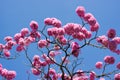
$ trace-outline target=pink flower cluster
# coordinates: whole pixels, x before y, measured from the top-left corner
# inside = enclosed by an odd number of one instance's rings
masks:
[[[11,54],[10,51],[14,45],[16,47],[16,51],[21,52],[23,50],[24,50],[25,47],[28,46],[28,45],[36,40],[39,40],[41,36],[39,32],[37,31],[38,29],[38,23],[36,21],[32,21],[30,22],[30,26],[32,30],[33,31],[29,31],[29,30],[30,29],[26,28],[21,29],[20,33],[17,33],[13,36],[15,37],[7,36],[3,39],[7,42],[6,43],[4,46],[4,44],[0,44],[0,51],[2,51],[5,57],[10,57]]]
[[[32,70],[32,72],[34,75],[40,75],[40,73],[41,72],[40,69],[41,67],[44,67],[47,66],[48,64],[54,64],[54,56],[56,55],[55,52],[52,51],[52,52],[50,52],[50,57],[51,57],[51,59],[45,54],[42,55],[41,58],[40,57],[39,55],[34,55],[34,57],[33,57],[33,62],[32,62],[33,68],[31,69]],[[44,59],[44,61],[41,60],[41,59]],[[52,59],[52,60],[51,60]]]
[[[81,41],[81,40],[91,38],[92,34],[91,32],[86,29],[86,28],[81,26],[80,24],[73,23],[69,23],[64,26],[65,33],[72,36],[72,37]]]
[[[114,64],[115,60],[115,58],[111,56],[105,56],[104,58],[104,62],[108,64]]]
[[[4,68],[3,69],[1,63],[0,65],[0,75],[6,79],[7,80],[13,80],[16,76],[16,72],[12,70],[8,70]]]
[[[51,25],[58,28],[62,26],[62,25],[61,21],[55,18],[46,18],[44,21],[45,24],[47,25]]]
[[[84,7],[82,6],[78,6],[76,9],[76,13],[77,13],[79,17],[83,18],[90,26],[90,30],[93,32],[98,30],[99,28],[99,24],[94,16],[90,13],[86,13],[85,11],[86,11]]]
[[[116,54],[120,54],[120,50],[118,49],[117,48],[117,47],[120,43],[120,37],[116,37],[116,31],[113,29],[109,29],[107,33],[107,36],[103,35],[98,37],[97,40],[98,43],[100,43],[113,52],[118,53]]]
[[[71,49],[72,47],[71,53],[76,57],[78,57],[80,51],[80,47],[78,43],[76,42],[72,42],[71,45]]]

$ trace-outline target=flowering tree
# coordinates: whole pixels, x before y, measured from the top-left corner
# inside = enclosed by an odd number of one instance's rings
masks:
[[[106,71],[107,66],[113,65],[115,61],[115,57],[107,55],[103,58],[104,62],[100,61],[96,62],[93,66],[94,67],[95,65],[95,69],[89,70],[83,70],[79,68],[81,65],[84,59],[80,57],[81,53],[81,50],[86,46],[92,46],[93,48],[108,49],[117,55],[119,55],[120,53],[120,48],[119,50],[117,46],[120,44],[120,37],[116,37],[116,31],[113,29],[109,29],[107,33],[107,34],[99,36],[98,33],[100,27],[98,22],[94,16],[93,14],[89,13],[88,14],[83,6],[77,6],[76,11],[77,15],[80,17],[82,24],[76,23],[67,23],[66,25],[62,26],[62,22],[56,18],[46,18],[44,21],[45,26],[41,29],[40,29],[38,24],[35,20],[30,22],[30,26],[31,30],[27,28],[22,28],[20,32],[15,34],[14,37],[8,36],[7,35],[4,39],[6,43],[4,44],[0,43],[0,58],[3,58],[7,60],[13,59],[17,59],[18,55],[21,55],[17,53],[24,52],[26,56],[26,58],[29,62],[28,66],[29,65],[31,69],[32,74],[39,77],[40,80],[97,80],[95,79],[103,80],[108,79],[112,80],[112,79],[116,80],[120,80],[120,72],[119,74],[120,68],[120,63],[119,61],[117,65],[116,63],[116,67],[113,71],[107,72]],[[0,74],[3,79],[4,80],[14,80],[14,77],[15,79],[17,73],[13,70],[8,70],[3,67],[1,62],[0,67]],[[29,46],[36,43],[36,47],[39,52],[39,55],[35,54],[32,60],[28,54]],[[17,49],[15,50],[18,52],[14,55],[9,52],[13,49]],[[98,74],[93,70],[97,69],[101,73],[99,74]],[[85,27],[89,25],[89,28]],[[113,75],[115,76],[113,78],[112,74]]]

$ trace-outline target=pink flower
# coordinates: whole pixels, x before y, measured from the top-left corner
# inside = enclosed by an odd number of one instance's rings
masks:
[[[17,33],[14,35],[14,39],[18,44],[18,42],[21,37],[21,33]]]
[[[97,21],[96,24],[90,26],[90,30],[93,31],[91,32],[98,31],[99,27],[99,23]]]
[[[54,55],[56,55],[54,51],[50,51],[49,55],[51,56],[49,57],[53,57],[52,58],[56,56]]]
[[[45,20],[44,18],[44,23],[47,25],[52,25],[52,19],[50,18],[46,18]]]
[[[77,13],[79,17],[84,17],[85,13],[85,8],[82,6],[78,6],[76,9],[76,13]]]
[[[97,22],[94,16],[93,16],[88,19],[88,23],[92,26],[94,26],[96,23]]]
[[[95,65],[97,69],[101,69],[103,65],[103,63],[101,62],[97,62]]]
[[[53,26],[58,28],[62,26],[62,25],[61,21],[55,18],[52,18],[52,24]]]
[[[105,56],[104,61],[105,63],[110,64],[114,64],[115,60],[115,58],[111,56]]]
[[[120,62],[119,63],[118,62],[116,66],[119,70],[120,68]]]
[[[12,37],[10,36],[8,36],[3,39],[8,42],[8,41],[12,40]]]
[[[1,75],[4,77],[6,77],[8,70],[6,69],[2,69]]]
[[[106,47],[108,47],[109,42],[107,37],[105,35],[101,35],[103,36],[99,36],[97,39],[97,43],[98,42],[102,44]]]
[[[94,16],[90,13],[86,13],[84,16],[84,20],[88,22],[88,20],[92,17]]]
[[[71,35],[74,33],[74,23],[69,23],[65,25],[64,28],[66,34]]]
[[[91,79],[89,80],[95,80],[96,75],[95,72],[91,71],[93,72],[90,72],[89,78]]]
[[[16,51],[21,52],[23,49],[24,51],[24,46],[19,45],[18,47],[17,45]]]
[[[49,36],[53,36],[53,30],[52,32],[53,29],[52,28],[48,28],[47,31],[47,32]]]
[[[112,40],[116,42],[116,44],[120,44],[120,37],[114,37]]]
[[[49,74],[51,75],[55,75],[56,73],[56,71],[52,68],[49,69]]]
[[[40,39],[41,36],[39,32],[34,32],[33,30],[30,34],[30,37],[37,39]]]
[[[80,24],[74,24],[74,25],[73,29],[75,33],[77,33],[81,31],[82,27]]]
[[[114,75],[114,80],[120,80],[120,73],[118,73]]]
[[[108,47],[111,51],[115,51],[117,49],[117,45],[115,41],[109,41]]]
[[[87,31],[85,34],[85,36],[87,39],[91,38],[92,34],[91,31]]]
[[[10,52],[7,50],[2,51],[4,52],[5,57],[10,57],[11,53],[10,55]]]
[[[26,46],[27,46],[31,43],[35,41],[35,38],[34,38],[30,36],[28,38],[27,36],[24,40],[25,47]]]
[[[64,35],[65,33],[64,28],[58,28],[58,34],[60,35]]]
[[[27,28],[23,28],[22,30],[21,28],[20,34],[21,32],[21,36],[25,37],[28,33],[29,35],[29,29]]]
[[[116,32],[115,29],[109,29],[107,33],[108,38],[114,38],[116,36]]]
[[[33,68],[31,69],[33,74],[36,75],[40,75],[40,70],[35,68]]]
[[[8,71],[5,77],[7,80],[11,80],[16,77],[16,72],[14,71]]]
[[[38,30],[38,26],[39,26],[37,22],[36,21],[32,21],[30,22],[30,26],[32,30],[33,31],[37,31]]]
[[[72,42],[71,45],[72,51],[71,49],[72,54],[76,57],[78,57],[80,50],[80,48],[77,42]]]
[[[40,57],[39,55],[34,55],[33,60],[35,61],[39,61]]]
[[[46,46],[48,46],[48,42],[45,40],[39,40],[38,45],[41,49],[42,48]]]

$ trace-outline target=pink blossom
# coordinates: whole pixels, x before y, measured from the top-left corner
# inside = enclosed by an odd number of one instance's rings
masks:
[[[38,30],[38,26],[39,26],[37,22],[36,21],[32,21],[30,22],[30,26],[32,30],[33,31],[37,31]]]
[[[120,37],[114,37],[112,40],[116,42],[118,44],[120,44]]]
[[[32,65],[36,68],[39,69],[41,67],[41,63],[40,60],[35,60],[37,61],[33,61]]]
[[[72,35],[74,32],[74,23],[67,23],[64,27],[65,33],[69,35]]]
[[[116,66],[119,70],[120,68],[120,62],[119,63],[118,62]]]
[[[84,39],[85,39],[85,34],[84,34],[81,32],[77,33],[76,33],[72,35],[74,39],[75,38],[76,38],[81,41]]]
[[[51,75],[55,75],[56,73],[56,71],[52,68],[49,69],[49,74]]]
[[[99,27],[99,23],[97,21],[96,24],[90,26],[90,30],[93,31],[91,32],[98,31]]]
[[[39,61],[40,57],[39,55],[34,55],[33,60],[35,61]]]
[[[91,38],[92,34],[91,31],[87,31],[85,34],[85,36],[87,39]]]
[[[72,51],[71,51],[74,56],[77,57],[78,57],[80,50],[81,49],[72,49]]]
[[[54,21],[50,18],[46,18],[45,20],[44,18],[44,23],[47,25],[52,25],[52,21]]]
[[[92,26],[94,26],[96,23],[97,22],[94,16],[93,16],[88,19],[88,23]]]
[[[12,40],[12,37],[10,36],[8,36],[3,39],[8,42],[8,41]]]
[[[93,72],[90,72],[89,78],[91,79],[89,80],[95,80],[96,75],[95,72],[91,71]]]
[[[16,77],[16,72],[14,71],[8,71],[5,77],[7,80],[11,80]]]
[[[76,13],[77,13],[79,17],[84,17],[85,13],[85,8],[82,6],[78,6],[76,9]]]
[[[71,45],[72,51],[71,49],[72,54],[76,57],[78,57],[80,50],[80,48],[77,42],[72,42]]]
[[[8,70],[6,69],[2,69],[1,75],[4,77],[7,75]]]
[[[104,58],[104,62],[108,64],[114,64],[115,60],[115,58],[111,56],[105,56]]]
[[[94,16],[90,13],[86,13],[84,16],[84,20],[88,22],[88,20],[92,17]]]
[[[40,75],[40,70],[36,69],[37,68],[33,68],[31,69],[33,74],[36,75]]]
[[[18,44],[18,42],[21,37],[21,33],[17,33],[14,35],[14,39]]]
[[[52,18],[52,24],[53,26],[58,28],[62,26],[62,25],[61,21],[55,18]]]
[[[58,34],[60,35],[64,35],[65,33],[64,28],[58,28]]]
[[[115,51],[117,47],[117,45],[115,41],[109,41],[108,47],[111,51]]]
[[[54,51],[50,51],[49,55],[51,56],[49,57],[53,57],[52,58],[56,56],[54,55],[56,55]]]
[[[25,44],[25,42],[23,38],[20,38],[18,44],[22,46],[26,45]]]
[[[34,38],[30,36],[28,38],[27,36],[24,40],[25,47],[26,46],[27,46],[31,43],[35,41],[35,38]]]
[[[42,48],[48,45],[48,42],[45,40],[39,40],[38,45],[41,49]]]
[[[72,42],[71,44],[71,48],[74,49],[79,49],[79,44],[76,42]]]
[[[33,30],[30,34],[31,37],[36,39],[40,39],[41,36],[39,32],[34,32]]]
[[[53,36],[53,30],[52,32],[53,29],[52,28],[48,28],[47,31],[47,32],[49,36]]]
[[[107,33],[108,38],[114,38],[116,36],[116,32],[115,29],[109,29]]]
[[[120,73],[118,73],[114,75],[114,80],[120,80]]]
[[[80,24],[74,24],[74,25],[73,29],[75,33],[77,33],[81,31],[82,27]]]
[[[95,65],[97,69],[101,69],[103,65],[103,63],[101,62],[97,62]]]
[[[10,52],[7,50],[2,51],[4,52],[5,57],[10,57],[11,53],[10,55]]]
[[[24,37],[29,34],[29,29],[27,28],[22,28],[24,29],[21,29],[20,33],[22,34],[20,35]]]
[[[60,47],[58,45],[54,45],[54,48],[52,49],[59,50],[60,50]]]
[[[106,47],[108,47],[109,42],[107,37],[105,35],[101,35],[103,36],[99,36],[97,39],[97,43],[98,42],[102,44]]]
[[[24,46],[18,45],[16,49],[16,51],[21,52],[23,49],[24,51]]]

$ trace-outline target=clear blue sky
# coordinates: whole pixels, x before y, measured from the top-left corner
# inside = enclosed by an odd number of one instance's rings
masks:
[[[78,16],[76,15],[75,10],[77,6],[83,6],[85,7],[87,12],[91,12],[96,18],[98,21],[100,25],[99,35],[105,34],[108,29],[110,28],[114,28],[116,29],[119,36],[120,36],[120,31],[119,33],[120,27],[120,0],[0,0],[0,43],[4,43],[3,38],[6,36],[11,35],[9,36],[14,36],[15,33],[19,32],[22,28],[27,27],[29,28],[29,23],[31,20],[35,20],[38,21],[39,25],[40,25],[39,28],[44,26],[43,21],[46,17],[55,17],[61,20],[63,25],[64,25],[69,22],[81,23],[79,22],[81,22]],[[82,50],[82,55],[85,59],[84,61],[86,65],[85,70],[86,68],[88,69],[94,65],[96,61],[100,60],[102,61],[104,56],[107,55],[111,55],[115,56],[117,60],[116,62],[120,61],[120,56],[118,56],[115,54],[114,54],[108,50],[100,50],[95,48],[87,47],[83,49]],[[17,76],[15,80],[25,80],[27,79],[26,70],[27,70],[31,69],[29,67],[25,65],[26,61],[25,57],[23,53],[20,53],[20,58],[19,56],[16,60],[8,61],[1,59],[0,58],[0,63],[2,63],[5,68],[9,69],[13,69],[17,71]],[[36,80],[36,77],[32,75],[30,80]],[[35,52],[31,53],[34,54],[35,54]],[[89,64],[87,64],[88,62],[89,60]]]

